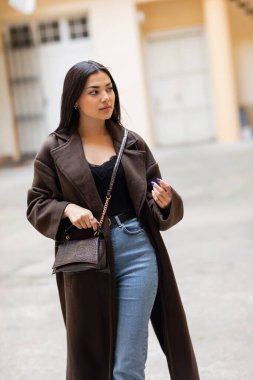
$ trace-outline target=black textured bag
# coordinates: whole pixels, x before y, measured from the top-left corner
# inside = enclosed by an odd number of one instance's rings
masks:
[[[59,245],[55,261],[53,267],[53,274],[57,272],[74,272],[86,270],[99,269],[104,269],[106,266],[106,252],[105,241],[102,237],[98,236],[93,238],[78,240],[66,240],[63,244]]]
[[[105,241],[101,232],[101,230],[104,219],[109,203],[111,197],[111,193],[118,168],[124,149],[127,138],[128,132],[125,128],[124,136],[113,171],[106,197],[106,199],[103,210],[98,229],[91,238],[78,240],[70,240],[69,231],[73,224],[65,231],[65,242],[59,245],[54,263],[52,268],[53,270],[52,274],[59,272],[73,272],[104,269],[106,266],[106,248]]]

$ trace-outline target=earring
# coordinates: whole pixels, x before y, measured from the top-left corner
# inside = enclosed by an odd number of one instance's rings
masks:
[[[74,106],[75,110],[79,109],[78,108],[78,105],[76,103]]]

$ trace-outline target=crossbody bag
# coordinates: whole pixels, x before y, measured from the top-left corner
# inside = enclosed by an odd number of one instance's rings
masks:
[[[125,128],[123,139],[121,145],[113,171],[110,181],[109,187],[107,191],[106,198],[101,217],[98,224],[98,229],[94,232],[94,236],[88,239],[76,240],[70,240],[70,236],[69,234],[70,230],[73,225],[69,226],[65,231],[64,242],[58,246],[58,249],[52,269],[53,269],[52,275],[58,272],[75,272],[91,270],[98,270],[105,269],[107,264],[106,255],[106,247],[105,240],[102,233],[102,227],[107,210],[110,202],[112,189],[125,146],[127,138],[128,132]]]

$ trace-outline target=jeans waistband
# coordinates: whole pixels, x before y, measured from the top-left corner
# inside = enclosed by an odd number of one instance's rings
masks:
[[[110,226],[113,227],[121,225],[121,223],[125,222],[126,221],[136,217],[136,215],[133,211],[129,211],[129,212],[120,213],[120,214],[112,216],[109,218],[110,222]]]

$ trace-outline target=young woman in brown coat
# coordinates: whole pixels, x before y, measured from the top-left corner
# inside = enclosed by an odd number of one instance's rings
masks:
[[[129,131],[126,145],[115,181],[107,214],[102,228],[107,248],[107,269],[66,274],[57,273],[56,278],[67,337],[67,380],[145,380],[144,370],[147,355],[148,325],[150,317],[162,349],[167,358],[171,380],[199,380],[198,370],[177,285],[166,249],[159,231],[169,229],[183,218],[183,206],[181,198],[167,182],[162,180],[158,165],[145,142],[137,133]],[[62,97],[60,126],[49,135],[35,158],[33,183],[28,192],[28,203],[27,216],[32,225],[44,235],[55,240],[55,254],[62,239],[64,230],[71,225],[72,239],[83,239],[89,237],[97,228],[111,175],[124,132],[120,119],[120,104],[116,84],[107,68],[93,60],[76,64],[68,72],[65,78]]]

